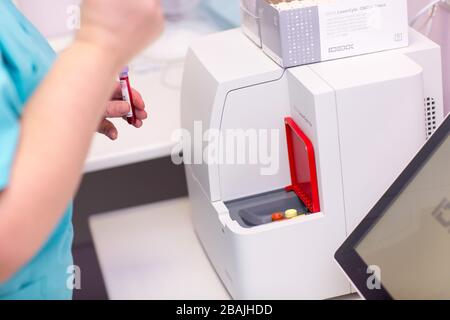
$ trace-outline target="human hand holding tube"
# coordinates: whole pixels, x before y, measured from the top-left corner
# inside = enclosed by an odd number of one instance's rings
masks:
[[[105,113],[104,118],[101,122],[98,129],[99,133],[103,134],[112,140],[116,140],[118,137],[118,131],[115,125],[107,118],[124,118],[126,121],[126,117],[130,110],[131,105],[127,102],[122,100],[122,96],[121,89],[118,83],[114,92],[110,102],[107,104]],[[140,93],[136,90],[132,88],[133,105],[135,108],[134,114],[136,118],[132,124],[137,128],[142,127],[144,119],[147,119],[147,111],[145,110],[146,106]]]
[[[131,1],[113,0],[85,0],[82,5],[81,28],[78,33],[75,41],[99,50],[106,55],[115,55],[115,68],[125,66],[130,59],[158,36],[163,27],[163,17],[160,0],[135,0]],[[130,111],[130,104],[121,100],[120,87],[116,87],[112,99],[107,106],[105,114],[99,126],[98,131],[113,140],[117,139],[118,131],[112,122],[106,118],[125,117]],[[132,94],[133,98],[134,116],[131,124],[138,128],[142,126],[147,116],[144,103],[139,93],[133,89]]]

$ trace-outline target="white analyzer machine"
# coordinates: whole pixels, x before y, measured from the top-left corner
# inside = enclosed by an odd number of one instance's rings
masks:
[[[186,171],[195,230],[210,260],[232,297],[238,299],[323,299],[352,293],[352,287],[332,258],[335,251],[387,189],[443,119],[443,96],[440,46],[410,29],[410,45],[405,48],[285,69],[276,64],[237,29],[206,37],[193,44],[187,56],[182,93],[182,126],[190,132],[192,137],[203,137],[197,132],[200,123],[204,131],[218,132],[225,136],[227,132],[260,132],[279,133],[274,145],[272,139],[260,139],[278,162],[277,170],[268,170],[267,163],[220,161],[186,161]],[[307,213],[296,218],[273,222],[272,213],[292,208]],[[205,144],[187,143],[184,150],[185,156],[205,152]],[[234,150],[219,142],[218,152],[225,158]]]

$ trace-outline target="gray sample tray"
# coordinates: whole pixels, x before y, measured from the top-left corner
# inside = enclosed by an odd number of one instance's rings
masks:
[[[296,209],[300,212],[310,213],[306,207],[294,192],[286,192],[284,189],[244,198],[225,202],[225,204],[229,211],[231,218],[239,223],[243,227],[248,228],[269,223],[272,223],[272,214],[276,212],[283,212],[288,209]]]

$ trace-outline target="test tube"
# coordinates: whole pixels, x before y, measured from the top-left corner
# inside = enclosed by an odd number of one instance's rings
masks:
[[[120,74],[120,84],[122,96],[123,101],[125,101],[129,103],[131,107],[130,110],[126,116],[127,121],[129,124],[133,124],[135,120],[135,108],[133,103],[133,99],[131,87],[128,74],[129,72],[129,68],[125,67]]]

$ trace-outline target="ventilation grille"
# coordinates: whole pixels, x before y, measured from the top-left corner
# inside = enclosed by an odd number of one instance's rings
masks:
[[[437,127],[436,112],[436,108],[437,108],[435,99],[431,97],[429,97],[425,99],[425,113],[426,133],[427,139],[433,134]]]

